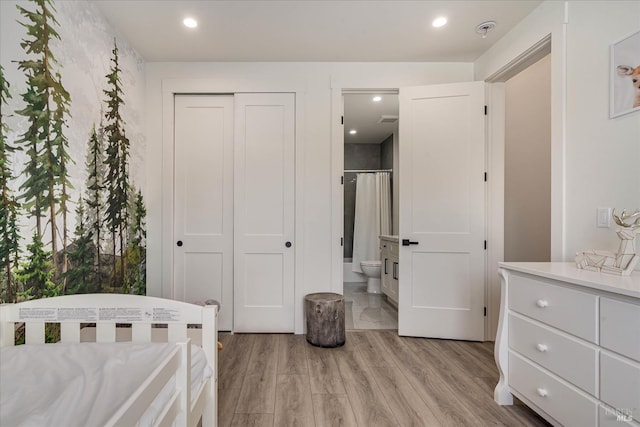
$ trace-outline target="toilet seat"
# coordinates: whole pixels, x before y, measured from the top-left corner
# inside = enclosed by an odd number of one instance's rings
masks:
[[[368,261],[362,261],[360,262],[361,266],[372,267],[377,267],[382,265],[382,261],[378,260],[370,260]]]

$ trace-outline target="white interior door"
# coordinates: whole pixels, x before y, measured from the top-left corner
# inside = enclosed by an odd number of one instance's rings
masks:
[[[238,332],[294,332],[294,181],[295,115],[294,94],[235,94],[235,193],[234,296],[234,330]]]
[[[462,83],[400,89],[399,111],[400,153],[399,236],[400,240],[399,265],[399,335],[470,340],[484,340],[485,240],[485,149],[484,82],[479,82]],[[413,244],[402,246],[404,239]]]
[[[233,96],[199,95],[177,95],[175,99],[174,208],[174,299],[190,302],[197,302],[212,298],[220,301],[219,330],[232,330],[233,288],[233,120],[234,110]]]

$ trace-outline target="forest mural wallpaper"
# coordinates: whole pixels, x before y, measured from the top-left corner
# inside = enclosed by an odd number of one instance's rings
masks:
[[[67,294],[97,292],[146,293],[146,247],[143,155],[145,148],[140,110],[142,104],[144,63],[137,53],[117,37],[89,2],[32,0],[16,2],[2,2],[2,48],[0,74],[0,300],[8,302]]]

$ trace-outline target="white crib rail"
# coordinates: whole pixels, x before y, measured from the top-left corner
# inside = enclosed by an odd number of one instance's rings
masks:
[[[196,425],[202,410],[202,426],[217,426],[217,306],[200,306],[173,300],[146,296],[119,294],[81,294],[39,299],[13,304],[0,304],[0,347],[15,345],[16,324],[25,323],[25,344],[45,344],[45,323],[60,323],[61,342],[81,343],[81,323],[95,323],[96,342],[117,342],[116,325],[121,324],[130,325],[131,341],[149,343],[152,339],[152,325],[161,325],[167,329],[167,342],[183,343],[188,341],[187,326],[193,324],[201,326],[199,337],[208,362],[214,373],[200,397],[192,406],[190,400],[189,369],[178,369],[177,378],[185,392],[176,394],[171,404],[165,408],[163,424],[170,425],[176,413],[186,413],[186,420],[181,418],[177,424]],[[126,425],[131,419],[135,419],[137,410],[114,415],[114,425]],[[190,347],[182,343],[176,357],[180,360],[189,357]],[[149,399],[145,396],[131,396],[141,402]]]

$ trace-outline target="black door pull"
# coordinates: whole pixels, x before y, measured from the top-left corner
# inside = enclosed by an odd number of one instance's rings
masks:
[[[411,241],[408,239],[403,239],[402,241],[402,245],[405,246],[413,245],[417,245],[420,243],[418,242]]]
[[[288,241],[285,243],[286,248],[287,247],[288,248],[292,246],[292,243]]]
[[[176,243],[178,247],[179,247],[183,246],[183,242],[180,240],[178,241],[176,242],[178,243]]]

